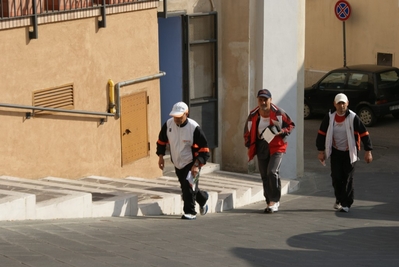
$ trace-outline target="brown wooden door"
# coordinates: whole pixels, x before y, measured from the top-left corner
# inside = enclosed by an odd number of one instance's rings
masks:
[[[147,157],[149,152],[148,135],[147,108],[147,96],[146,92],[141,92],[122,97],[121,98],[121,136],[122,158],[122,166],[133,162],[143,157]]]

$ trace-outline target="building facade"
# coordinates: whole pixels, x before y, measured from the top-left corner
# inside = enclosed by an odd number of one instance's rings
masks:
[[[281,174],[283,178],[294,179],[303,176],[303,136],[302,103],[304,76],[305,1],[275,1],[237,0],[233,2],[220,0],[180,0],[117,2],[104,1],[99,3],[86,1],[75,7],[58,5],[55,11],[54,0],[51,9],[48,2],[36,4],[40,13],[31,12],[20,17],[3,10],[0,22],[0,47],[3,52],[0,73],[2,81],[0,107],[0,115],[2,122],[0,153],[6,155],[0,164],[0,174],[34,179],[51,176],[75,179],[88,175],[95,175],[119,178],[130,176],[153,178],[163,175],[157,166],[158,158],[155,153],[155,144],[161,126],[174,102],[183,100],[189,103],[191,117],[198,121],[206,132],[212,149],[212,161],[219,164],[223,170],[245,173],[256,169],[256,164],[248,162],[243,140],[243,127],[249,111],[256,106],[256,91],[267,87],[273,94],[273,102],[285,109],[298,126],[289,138],[289,146]],[[63,113],[39,108],[44,106],[61,109]],[[63,110],[76,111],[71,114]]]
[[[106,27],[101,27],[99,21],[105,20],[101,15],[101,5],[92,4],[81,7],[59,6],[57,10],[44,10],[38,14],[37,37],[31,39],[29,35],[34,30],[31,21],[32,15],[20,16],[5,13],[0,21],[0,48],[3,52],[1,57],[0,72],[2,82],[0,103],[21,106],[42,106],[103,113],[110,113],[110,80],[116,85],[122,82],[159,74],[157,13],[158,1],[147,1],[121,4],[116,3],[106,6]],[[53,112],[0,106],[1,127],[0,136],[0,153],[7,156],[0,162],[0,174],[34,179],[49,176],[68,178],[73,179],[96,174],[109,177],[142,176],[150,178],[158,176],[157,159],[152,147],[148,148],[157,138],[157,132],[160,119],[159,112],[159,79],[152,79],[120,88],[121,108],[120,119],[113,114],[109,116]],[[123,118],[135,118],[137,113],[141,120],[126,123]],[[49,7],[42,2],[40,6]],[[18,3],[10,6],[20,7]],[[140,146],[140,152],[135,151]]]
[[[285,178],[292,179],[303,176],[303,122],[301,114],[303,109],[305,1],[275,1],[237,0],[233,2],[221,0],[192,1],[167,0],[166,20],[178,15],[194,18],[200,14],[217,14],[217,52],[210,52],[196,58],[197,48],[190,45],[183,53],[189,52],[188,73],[194,73],[187,84],[183,83],[181,96],[194,108],[194,118],[199,120],[207,135],[217,134],[217,140],[210,143],[216,144],[212,150],[212,160],[220,164],[223,170],[246,173],[256,170],[256,162],[248,162],[243,137],[244,124],[248,114],[257,104],[256,94],[259,89],[266,88],[270,89],[273,95],[273,102],[287,111],[296,123],[297,128],[289,138],[289,145],[280,175]],[[185,25],[191,30],[194,36],[200,36],[195,43],[204,45],[206,41],[213,42],[212,37],[204,37],[203,27],[208,23],[210,28],[215,27],[209,20],[200,25],[192,24]],[[208,56],[208,62],[213,62],[211,55],[216,56],[216,64],[204,64],[203,56]],[[161,79],[161,95],[162,93],[162,79],[167,79],[168,74]],[[216,102],[217,108],[210,105]]]
[[[399,60],[396,56],[399,49],[397,45],[399,37],[394,33],[399,23],[398,17],[399,11],[399,2],[395,0],[387,0],[382,2],[373,0],[348,0],[350,8],[350,14],[348,18],[343,21],[337,18],[335,6],[338,1],[334,0],[319,1],[317,0],[306,0],[306,28],[305,59],[306,86],[310,86],[329,70],[344,66],[360,64],[374,64],[395,66],[399,66]]]

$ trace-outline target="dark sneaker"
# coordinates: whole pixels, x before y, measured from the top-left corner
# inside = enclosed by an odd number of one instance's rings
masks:
[[[208,211],[208,205],[206,204],[202,207],[200,207],[200,214],[202,215],[206,215]]]
[[[264,211],[264,213],[273,213],[273,210],[269,207],[267,207]]]
[[[196,219],[196,215],[188,214],[183,214],[181,218],[181,219],[190,220],[195,220]]]

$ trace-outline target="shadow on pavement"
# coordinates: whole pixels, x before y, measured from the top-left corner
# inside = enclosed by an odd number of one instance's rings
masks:
[[[397,249],[399,246],[399,227],[360,227],[362,228],[347,229],[332,231],[324,231],[312,233],[306,233],[293,236],[287,240],[287,244],[290,248],[286,250],[276,249],[262,249],[239,247],[235,247],[231,251],[235,256],[244,260],[251,266],[335,266],[343,267],[346,266],[381,266],[388,267],[399,266],[399,259],[397,255]],[[381,239],[374,238],[376,234],[381,236]]]

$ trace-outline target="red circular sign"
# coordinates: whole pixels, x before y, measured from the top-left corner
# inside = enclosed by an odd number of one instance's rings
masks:
[[[350,6],[348,2],[344,0],[341,0],[336,3],[334,11],[336,16],[339,20],[343,21],[347,20],[350,16],[351,12],[351,10]]]

